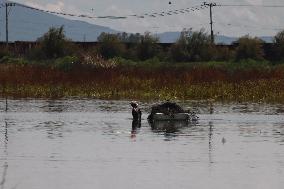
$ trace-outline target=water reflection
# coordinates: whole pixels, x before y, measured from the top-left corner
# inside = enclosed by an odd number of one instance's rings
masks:
[[[212,145],[213,131],[213,122],[210,121],[209,124],[209,135],[208,133],[209,139],[209,151],[212,151]]]
[[[178,132],[180,128],[185,127],[188,125],[188,122],[184,121],[156,121],[152,123],[150,123],[151,127],[154,132],[161,132],[170,133],[174,133]]]
[[[284,145],[284,124],[282,123],[274,123],[273,126],[273,131],[272,129],[273,134],[272,134],[274,139],[282,145]]]
[[[131,137],[132,139],[136,138],[136,135],[141,127],[141,121],[133,120],[132,123]]]
[[[11,101],[9,103],[9,112],[0,114],[0,141],[0,189],[15,188],[15,183],[21,183],[21,188],[25,189],[36,188],[66,188],[66,182],[70,188],[111,188],[113,184],[108,178],[115,178],[116,188],[143,188],[146,182],[150,188],[206,188],[209,184],[212,189],[233,187],[238,188],[246,187],[254,189],[261,185],[265,188],[278,188],[283,185],[284,159],[283,147],[284,143],[284,120],[280,104],[279,107],[265,105],[258,108],[260,112],[255,112],[257,105],[208,104],[204,103],[200,105],[196,102],[193,106],[184,104],[184,107],[194,107],[193,111],[199,112],[199,123],[162,121],[149,125],[144,118],[142,125],[138,122],[131,122],[128,103],[123,101],[113,102],[91,100],[44,101]],[[61,113],[50,113],[55,110]],[[225,177],[227,182],[223,183]],[[146,103],[145,107],[150,107]]]
[[[214,113],[214,107],[213,102],[210,102],[209,105],[209,113],[212,114]]]
[[[41,108],[46,112],[63,112],[67,110],[68,108],[68,107],[64,101],[52,100],[47,100],[46,103],[48,103]]]
[[[282,106],[277,106],[275,111],[277,115],[278,114],[283,114],[284,112],[284,107]]]
[[[169,141],[173,140],[182,133],[182,130],[189,127],[196,126],[197,122],[181,121],[154,121],[156,122],[149,123],[153,132],[155,133],[162,134],[165,136],[165,141]]]
[[[39,123],[35,128],[39,130],[43,130],[42,129],[46,131],[47,133],[47,137],[51,139],[58,138],[64,137],[63,136],[63,128],[65,124],[65,122],[59,121],[44,121],[46,122]]]
[[[0,183],[1,189],[4,189],[6,181],[7,174],[8,170],[8,163],[7,159],[8,155],[8,125],[7,121],[5,121],[4,130],[4,154],[6,157],[5,159],[7,160],[4,162],[3,169],[3,173],[1,178],[1,182]]]
[[[209,124],[209,131],[208,135],[209,139],[209,149],[208,153],[209,157],[209,162],[210,164],[213,163],[212,153],[213,151],[213,122],[210,121]]]
[[[6,120],[5,123],[5,133],[4,131],[5,135],[5,150],[7,150],[8,144],[8,124]]]
[[[6,178],[8,167],[8,162],[5,162],[3,167],[4,169],[1,181],[0,183],[1,189],[4,189],[5,184],[6,180]]]

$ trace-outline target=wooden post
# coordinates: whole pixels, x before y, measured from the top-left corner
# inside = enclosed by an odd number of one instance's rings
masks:
[[[9,111],[8,110],[8,99],[6,94],[6,97],[5,102],[6,100],[5,105],[6,103],[5,108],[5,112]]]
[[[9,111],[8,110],[8,100],[6,86],[6,81],[4,81],[3,86],[2,92],[5,97],[5,112]]]
[[[217,6],[216,3],[210,3],[204,2],[205,7],[206,6],[209,6],[210,8],[210,27],[211,33],[210,31],[211,35],[211,43],[214,44],[214,38],[213,23],[212,8],[215,6]]]
[[[6,46],[8,49],[9,42],[9,38],[8,34],[9,36],[8,29],[8,9],[9,3],[4,4],[7,6],[5,6],[6,14]]]

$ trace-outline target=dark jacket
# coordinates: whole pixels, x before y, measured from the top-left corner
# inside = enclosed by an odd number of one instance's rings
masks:
[[[141,121],[142,112],[141,112],[140,108],[136,107],[138,108],[132,108],[132,112],[133,120],[136,121]]]

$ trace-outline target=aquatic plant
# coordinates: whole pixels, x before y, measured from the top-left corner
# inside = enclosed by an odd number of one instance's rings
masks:
[[[72,97],[74,96],[107,99],[126,99],[149,100],[166,100],[170,99],[191,100],[201,100],[208,99],[220,101],[247,101],[284,102],[284,67],[279,65],[272,65],[264,63],[260,68],[253,66],[248,69],[236,66],[236,68],[234,63],[202,63],[186,67],[178,66],[160,65],[151,69],[140,65],[131,66],[117,65],[113,67],[106,67],[92,66],[81,64],[76,64],[70,69],[64,69],[48,66],[42,66],[31,64],[24,65],[14,64],[0,64],[0,97],[8,96],[18,98],[24,97],[45,98],[51,98]]]

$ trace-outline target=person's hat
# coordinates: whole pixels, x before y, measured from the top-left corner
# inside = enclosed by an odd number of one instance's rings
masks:
[[[138,107],[138,103],[134,101],[133,101],[129,104],[133,107]]]

